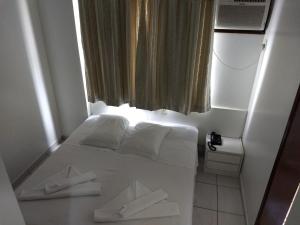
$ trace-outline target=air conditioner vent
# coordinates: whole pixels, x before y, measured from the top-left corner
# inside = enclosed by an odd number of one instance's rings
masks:
[[[270,4],[270,0],[218,0],[217,5],[217,9],[215,25],[215,29],[230,30],[243,30],[260,31],[264,31]]]
[[[264,14],[265,8],[264,6],[233,6],[228,5],[224,6],[220,6],[218,16],[218,21],[217,26],[223,27],[234,28],[239,28],[248,27],[252,28],[259,27],[261,26],[261,22],[263,18]]]

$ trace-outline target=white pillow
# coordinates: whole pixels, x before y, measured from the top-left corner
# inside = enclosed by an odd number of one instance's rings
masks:
[[[128,134],[128,135],[123,141],[120,148],[121,153],[129,154],[133,154],[142,156],[156,160],[159,154],[160,146],[163,140],[170,130],[170,128],[154,124],[148,123],[143,123],[141,124],[137,124],[134,130]]]
[[[102,115],[97,119],[95,127],[91,133],[83,139],[80,143],[84,145],[88,145],[113,149],[115,150],[119,148],[122,139],[129,125],[129,121],[125,118],[120,116],[110,115]]]
[[[170,124],[172,125],[166,124],[160,124],[160,126],[164,126],[170,128],[170,132],[167,134],[166,139],[173,139],[177,140],[180,139],[188,141],[198,141],[198,129],[195,127],[188,125],[180,125]],[[139,128],[143,127],[148,126],[149,123],[145,122],[140,122],[142,123],[137,124],[138,129]]]

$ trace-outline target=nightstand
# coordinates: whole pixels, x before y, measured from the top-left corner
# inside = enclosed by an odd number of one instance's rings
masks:
[[[211,151],[208,146],[207,143],[210,139],[210,134],[206,135],[206,146],[205,153],[204,170],[205,172],[237,177],[239,176],[242,163],[243,162],[244,152],[242,144],[241,139],[222,137],[222,146],[214,145],[218,149],[215,151]]]

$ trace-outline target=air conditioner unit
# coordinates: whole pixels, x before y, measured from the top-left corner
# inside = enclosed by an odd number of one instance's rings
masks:
[[[265,28],[267,18],[271,0],[218,0],[216,8],[215,29],[228,30],[263,31]]]

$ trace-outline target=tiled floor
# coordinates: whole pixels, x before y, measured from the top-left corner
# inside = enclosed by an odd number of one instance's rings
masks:
[[[235,178],[212,174],[204,173],[202,164],[200,159],[200,163],[196,179],[196,184],[194,198],[193,225],[245,225],[243,205],[241,197],[240,186],[238,178]]]

